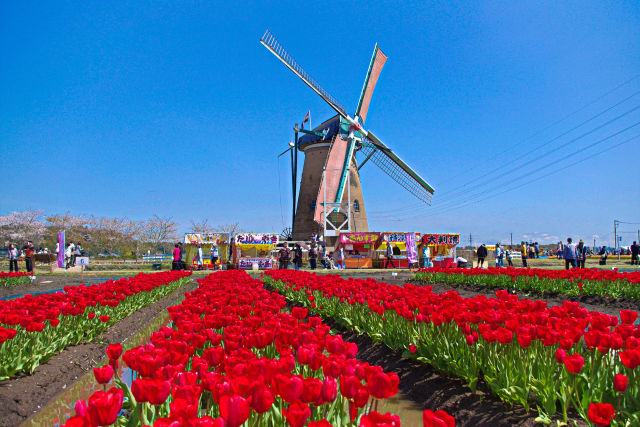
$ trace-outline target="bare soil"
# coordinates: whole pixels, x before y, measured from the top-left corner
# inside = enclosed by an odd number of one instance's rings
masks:
[[[147,324],[168,307],[177,304],[183,297],[185,292],[195,289],[197,283],[193,282],[178,289],[154,303],[135,312],[118,322],[105,332],[104,339],[105,343],[89,343],[71,346],[41,365],[31,374],[22,374],[7,380],[0,382],[0,426],[17,426],[42,407],[51,399],[91,369],[104,358],[107,345],[113,343],[122,342],[133,336]],[[68,278],[64,283],[69,284]]]

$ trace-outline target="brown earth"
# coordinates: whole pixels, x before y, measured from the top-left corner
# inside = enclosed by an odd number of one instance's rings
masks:
[[[104,337],[106,343],[90,343],[71,346],[38,367],[33,374],[22,374],[7,380],[0,382],[0,426],[17,426],[37,411],[51,399],[91,369],[104,358],[106,346],[111,343],[122,342],[133,336],[168,307],[177,304],[183,297],[185,292],[195,289],[197,283],[193,281],[152,304],[137,311],[118,322],[105,332]]]

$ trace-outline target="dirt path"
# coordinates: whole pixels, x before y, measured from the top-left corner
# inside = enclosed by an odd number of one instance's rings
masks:
[[[17,426],[43,406],[51,399],[91,369],[104,358],[106,345],[97,343],[88,343],[69,347],[40,366],[31,375],[23,374],[8,380],[0,382],[0,426]],[[154,303],[135,312],[114,325],[104,333],[104,340],[108,343],[122,342],[133,336],[147,324],[168,307],[174,305],[182,299],[185,293],[196,288],[197,283],[193,280],[188,284],[178,289]]]

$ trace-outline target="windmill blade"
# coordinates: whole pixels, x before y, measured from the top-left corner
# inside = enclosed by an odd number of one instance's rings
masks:
[[[284,48],[278,41],[272,33],[267,29],[260,42],[284,64],[288,68],[295,74],[308,86],[315,92],[337,112],[343,117],[352,121],[340,103],[314,80],[295,60]]]
[[[383,67],[388,57],[382,53],[377,44],[376,43],[367,73],[362,90],[361,94],[355,114],[355,115],[361,117],[363,125],[365,122],[373,92]]]
[[[383,171],[417,198],[425,203],[430,205],[434,189],[416,172],[379,139],[373,133],[369,131],[367,136],[368,141],[363,142],[361,152],[366,156]]]

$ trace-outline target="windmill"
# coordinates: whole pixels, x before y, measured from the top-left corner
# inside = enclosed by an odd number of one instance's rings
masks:
[[[271,33],[268,29],[259,41],[273,54],[338,113],[312,130],[299,130],[306,135],[298,139],[296,134],[296,145],[291,149],[303,151],[305,155],[300,192],[294,217],[293,238],[304,240],[318,229],[319,224],[325,224],[325,237],[334,236],[342,229],[353,231],[368,231],[368,226],[359,171],[369,160],[411,194],[426,204],[430,204],[434,189],[415,171],[369,130],[363,128],[375,86],[387,58],[376,44],[354,116],[350,116],[338,101],[323,88],[300,66]],[[355,153],[360,153],[364,158],[358,166]],[[326,223],[331,223],[332,227],[326,229]]]

